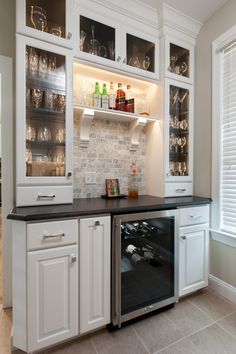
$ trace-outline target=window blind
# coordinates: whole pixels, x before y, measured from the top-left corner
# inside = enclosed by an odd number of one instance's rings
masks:
[[[225,232],[236,234],[236,42],[225,48],[223,52],[223,66],[222,70],[223,76],[222,95],[223,102],[221,124],[221,138],[219,142],[221,154],[220,155],[220,213],[220,229]]]

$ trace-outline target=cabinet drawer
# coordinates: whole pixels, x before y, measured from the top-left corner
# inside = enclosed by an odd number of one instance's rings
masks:
[[[39,223],[27,224],[27,250],[31,250],[45,248],[55,247],[69,244],[78,243],[78,220],[66,220],[64,221],[54,221]]]
[[[187,196],[192,195],[193,192],[192,187],[192,183],[166,183],[165,186],[165,197],[183,196]]]
[[[184,208],[180,209],[180,213],[179,226],[192,225],[205,223],[209,223],[209,207],[207,204],[206,206],[194,207],[188,208]]]
[[[71,184],[67,186],[27,186],[25,187],[21,186],[17,186],[16,201],[17,206],[25,206],[42,205],[65,204],[69,204],[73,202],[73,189]]]

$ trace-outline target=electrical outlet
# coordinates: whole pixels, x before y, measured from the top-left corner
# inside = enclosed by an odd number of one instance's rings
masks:
[[[85,184],[96,184],[96,174],[93,172],[89,172],[85,173]]]

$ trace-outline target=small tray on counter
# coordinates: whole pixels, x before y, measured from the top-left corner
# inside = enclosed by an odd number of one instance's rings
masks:
[[[101,198],[108,199],[120,199],[125,198],[128,196],[124,194],[120,194],[116,196],[109,196],[105,194],[106,195],[101,195]]]

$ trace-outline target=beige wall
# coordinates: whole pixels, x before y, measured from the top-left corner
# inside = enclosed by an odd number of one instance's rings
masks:
[[[196,60],[196,104],[195,127],[195,135],[194,182],[194,194],[201,196],[211,196],[211,85],[212,81],[211,48],[212,41],[214,40],[231,27],[236,24],[236,0],[230,0],[220,9],[206,22],[202,28],[197,41]],[[210,270],[212,274],[230,284],[236,287],[236,248],[229,247],[217,242],[211,241]]]
[[[8,56],[10,57],[14,57],[15,49],[15,0],[0,0],[0,55]]]

